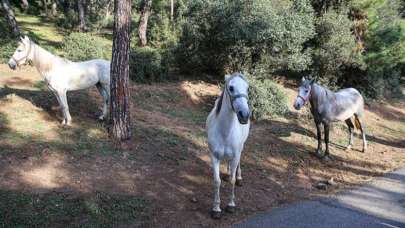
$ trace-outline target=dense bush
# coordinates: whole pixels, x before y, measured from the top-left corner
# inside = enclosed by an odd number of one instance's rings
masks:
[[[286,94],[281,90],[277,84],[273,82],[269,79],[259,79],[255,77],[249,77],[249,96],[250,104],[252,112],[252,119],[257,120],[263,119],[266,115],[281,115],[285,114],[288,110],[287,103],[288,102]]]
[[[259,63],[272,71],[279,70],[292,70],[299,71],[307,69],[311,62],[310,54],[304,47],[304,43],[314,36],[314,18],[312,8],[308,0],[295,0],[291,1],[275,0],[253,0],[248,2],[241,0],[234,1],[210,0],[198,0],[190,2],[184,15],[188,19],[184,24],[177,54],[177,61],[181,70],[188,73],[198,73],[202,71],[222,75],[224,71],[252,70]]]
[[[10,58],[17,47],[17,39],[14,38],[9,30],[9,27],[4,18],[5,17],[1,17],[0,20],[0,32],[1,30],[0,34],[0,63],[4,63],[8,62],[9,58]]]
[[[338,10],[330,9],[329,11],[323,14],[316,21],[316,31],[317,35],[314,40],[313,66],[312,67],[313,74],[317,76],[319,82],[334,87],[338,87],[338,80],[344,80],[345,69],[355,67],[361,68],[363,65],[360,52],[356,52],[356,42],[351,30],[353,27],[353,22],[348,17],[348,12],[345,10]]]
[[[72,60],[77,61],[82,61],[97,58],[111,59],[111,52],[110,48],[105,45],[102,39],[89,33],[76,33],[74,32],[64,38],[63,43],[63,48],[62,46],[63,51],[66,55],[66,57]]]
[[[405,34],[404,30],[401,26],[400,8],[401,6],[399,0],[390,0],[388,1],[384,1],[380,6],[376,7],[376,12],[370,19],[369,31],[366,37],[366,42],[368,46],[368,50],[365,56],[365,60],[367,64],[367,76],[365,85],[365,89],[369,97],[377,98],[402,95],[401,88],[401,74],[405,74],[403,67],[405,63]]]
[[[168,60],[165,53],[157,49],[147,47],[141,48],[137,47],[131,49],[130,54],[130,79],[135,81],[144,83],[148,82],[152,82],[161,81],[165,79],[168,74],[169,67]]]

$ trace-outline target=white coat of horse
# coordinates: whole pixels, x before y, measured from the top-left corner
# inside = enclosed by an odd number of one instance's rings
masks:
[[[72,62],[66,59],[54,55],[37,45],[26,36],[23,37],[18,47],[10,59],[8,64],[11,69],[15,70],[17,66],[23,65],[30,61],[36,67],[38,71],[44,78],[49,88],[55,95],[58,101],[64,117],[62,125],[71,125],[71,118],[68,105],[66,93],[70,91],[86,89],[92,86],[96,85],[96,86],[103,98],[103,110],[102,115],[98,118],[103,119],[107,117],[108,111],[110,88],[110,62],[102,59],[97,59],[81,62]]]
[[[250,114],[248,103],[248,83],[245,77],[239,73],[225,76],[225,82],[224,89],[220,98],[215,101],[215,106],[208,116],[206,123],[206,129],[208,137],[208,143],[211,154],[211,158],[214,181],[214,199],[213,208],[211,212],[211,216],[216,219],[220,218],[221,214],[220,201],[220,187],[221,183],[220,174],[220,164],[221,160],[228,160],[232,187],[231,196],[230,201],[226,207],[226,211],[232,213],[235,209],[235,184],[237,180],[241,181],[240,159],[244,144],[249,134],[250,122],[249,120]]]

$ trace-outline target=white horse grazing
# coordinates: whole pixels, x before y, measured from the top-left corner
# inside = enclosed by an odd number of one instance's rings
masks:
[[[220,186],[221,182],[220,175],[220,162],[225,159],[228,160],[228,167],[230,172],[232,188],[231,197],[230,201],[225,210],[230,213],[234,212],[236,206],[234,190],[236,180],[241,181],[240,159],[242,150],[249,133],[250,121],[249,123],[250,112],[248,104],[248,83],[245,77],[239,73],[225,76],[225,86],[220,98],[215,101],[215,106],[208,116],[206,123],[206,129],[208,136],[208,142],[211,153],[211,157],[214,179],[214,199],[213,208],[210,215],[217,220],[221,217],[220,200]]]
[[[36,67],[38,71],[44,78],[49,88],[55,95],[58,101],[64,117],[62,125],[71,125],[71,119],[66,95],[67,91],[86,89],[96,84],[96,86],[103,98],[104,103],[102,115],[98,118],[103,119],[107,117],[109,100],[110,86],[110,62],[102,59],[98,59],[82,62],[72,62],[66,59],[56,56],[45,50],[33,42],[26,36],[23,37],[18,47],[10,59],[8,64],[11,69],[15,70],[17,66],[23,65],[30,61]]]

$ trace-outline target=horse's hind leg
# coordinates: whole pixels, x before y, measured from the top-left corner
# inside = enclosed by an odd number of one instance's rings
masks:
[[[362,117],[356,114],[355,115],[355,119],[356,117],[355,121],[358,121],[358,125],[359,125],[362,136],[363,144],[363,151],[364,153],[367,149],[367,143],[365,135],[365,131],[364,126],[365,128],[364,122]]]
[[[353,142],[353,132],[354,126],[350,118],[348,119],[345,120],[345,121],[348,127],[349,131],[349,143],[347,147],[346,146],[346,150],[350,150],[352,146]]]
[[[106,88],[100,83],[99,82],[96,86],[99,92],[103,98],[103,108],[102,115],[99,116],[100,121],[101,120],[104,120],[107,116],[108,112],[109,98],[109,94]]]
[[[212,218],[217,219],[219,219],[221,216],[220,201],[220,187],[221,183],[220,174],[220,160],[218,159],[213,155],[212,154],[211,158],[213,174],[214,182],[214,197],[213,208],[211,212],[211,214]]]
[[[66,93],[66,90],[62,91],[57,91],[60,102],[61,108],[62,106],[62,111],[64,116],[64,120],[62,121],[62,125],[71,125],[71,118],[68,105]]]

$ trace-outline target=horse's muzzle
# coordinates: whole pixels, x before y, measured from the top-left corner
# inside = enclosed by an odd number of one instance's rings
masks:
[[[247,124],[249,120],[250,114],[250,113],[248,110],[247,112],[239,111],[237,114],[238,122],[239,120],[240,124]]]
[[[16,70],[17,64],[13,61],[9,61],[8,64],[9,68],[13,70]]]

